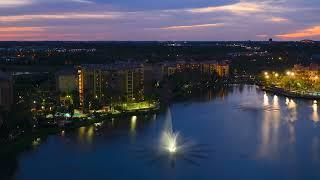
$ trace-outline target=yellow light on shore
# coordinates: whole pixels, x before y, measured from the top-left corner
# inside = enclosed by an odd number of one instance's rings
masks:
[[[277,73],[275,73],[275,77],[278,77],[280,75]]]
[[[290,71],[288,71],[285,73],[289,76],[295,76],[295,73]]]
[[[269,75],[266,75],[266,79],[269,79],[270,78]]]
[[[268,74],[268,72],[263,73],[265,74],[266,77]]]

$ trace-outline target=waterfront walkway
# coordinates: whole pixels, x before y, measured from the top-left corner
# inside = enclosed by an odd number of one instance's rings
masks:
[[[315,92],[297,91],[291,91],[284,89],[275,87],[271,87],[261,86],[262,89],[268,92],[270,92],[274,93],[279,94],[290,97],[297,98],[311,99],[313,100],[320,99],[320,92]]]

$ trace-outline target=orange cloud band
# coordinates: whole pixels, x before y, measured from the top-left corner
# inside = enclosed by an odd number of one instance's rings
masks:
[[[309,37],[320,36],[320,26],[316,26],[308,28],[302,30],[296,31],[298,32],[284,34],[276,35],[276,37],[283,39],[290,39],[305,38]]]

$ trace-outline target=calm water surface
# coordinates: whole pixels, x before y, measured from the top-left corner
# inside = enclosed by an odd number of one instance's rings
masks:
[[[136,149],[155,146],[162,131],[168,113],[164,112],[145,119],[140,117],[136,119],[116,120],[106,122],[100,126],[83,127],[75,131],[52,135],[45,139],[41,139],[39,144],[34,142],[33,148],[18,155],[14,178],[20,180],[38,180],[75,179],[79,180],[100,179],[236,179],[320,179],[320,133],[318,107],[312,101],[292,99],[270,94],[266,94],[255,86],[233,86],[217,93],[209,92],[196,99],[171,104],[170,108],[174,129],[180,132],[182,137],[196,143],[201,144],[208,149],[205,156],[193,156],[176,159],[174,165],[170,161],[156,159],[151,151],[142,155]]]

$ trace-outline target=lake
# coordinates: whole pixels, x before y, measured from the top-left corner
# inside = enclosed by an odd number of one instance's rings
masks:
[[[2,167],[10,163],[10,171],[0,171],[0,176],[21,180],[40,180],[75,179],[79,180],[98,179],[151,179],[155,180],[174,179],[290,179],[320,179],[320,142],[319,109],[317,104],[311,100],[292,99],[263,92],[257,86],[245,85],[235,85],[214,91],[210,91],[184,101],[174,102],[162,112],[148,117],[134,117],[126,119],[115,119],[91,126],[63,132],[30,142],[32,148],[16,154],[13,162],[5,162],[9,159],[1,161]],[[172,119],[172,126],[175,132],[179,132],[180,143],[188,145],[193,144],[191,148],[176,155],[158,156],[154,149],[159,148],[159,140],[164,128],[164,125],[168,118]]]

